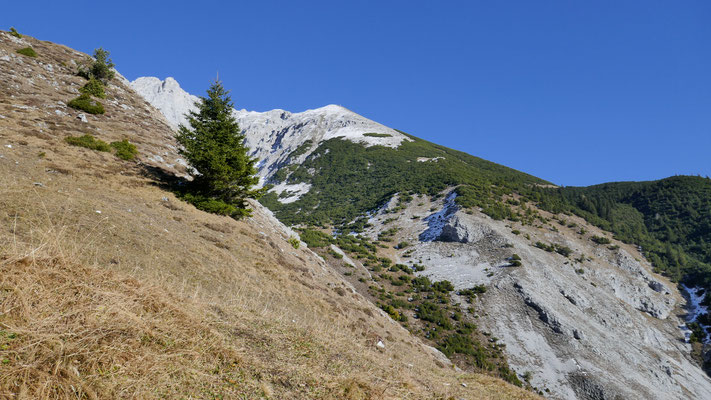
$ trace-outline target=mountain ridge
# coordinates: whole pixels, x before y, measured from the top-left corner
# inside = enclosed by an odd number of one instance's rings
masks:
[[[475,320],[503,339],[511,363],[517,371],[540,367],[530,378],[534,388],[550,390],[552,398],[605,398],[626,397],[665,398],[705,397],[709,379],[688,360],[704,353],[697,343],[684,343],[692,335],[675,313],[684,300],[671,282],[653,272],[672,272],[656,264],[652,267],[614,224],[574,197],[577,188],[558,188],[538,178],[405,134],[410,140],[397,147],[369,146],[336,138],[309,144],[309,154],[298,148],[262,175],[277,188],[261,199],[284,223],[304,227],[302,238],[318,249],[328,240],[352,249],[350,266],[340,270],[364,295],[368,295],[394,318],[420,319],[407,305],[395,300],[384,303],[382,290],[390,296],[406,294],[398,288],[410,278],[399,273],[398,268],[416,271],[417,279],[449,280],[458,294],[488,289],[472,309],[496,310],[498,318],[473,311]],[[350,233],[364,235],[377,251],[364,262],[358,248],[338,238]],[[626,221],[634,212],[627,205],[613,201],[609,206]],[[405,325],[431,339],[432,327],[425,321]],[[423,233],[440,213],[442,229],[431,238]],[[383,273],[376,263],[385,257],[402,266]],[[629,364],[655,365],[648,371],[625,371]],[[438,346],[450,352],[452,341],[460,339],[454,333]],[[325,250],[321,255],[339,269],[339,258]],[[317,228],[335,231],[334,240],[311,230]],[[671,377],[649,390],[659,373]],[[614,332],[617,343],[607,342],[602,332]],[[603,303],[608,310],[594,310],[593,302]],[[608,238],[610,230],[626,242]],[[245,133],[252,134],[261,127],[252,125]],[[371,282],[381,294],[359,281]],[[540,346],[530,347],[533,337]],[[601,195],[601,204],[609,201]]]
[[[267,209],[254,202],[254,217],[239,221],[202,212],[174,197],[167,177],[184,174],[171,128],[164,117],[118,78],[106,86],[105,115],[91,115],[66,106],[87,81],[77,75],[77,65],[89,61],[89,56],[66,47],[26,36],[19,40],[6,32],[0,34],[0,226],[0,285],[0,361],[0,398],[257,398],[334,399],[459,397],[517,399],[536,396],[492,377],[455,371],[442,354],[421,342],[360,295],[307,247],[293,245],[295,233],[277,221]],[[113,154],[71,145],[65,139],[89,134],[108,142],[128,139],[139,151],[134,161],[124,161]],[[15,50],[30,45],[37,53],[36,59],[18,55]]]

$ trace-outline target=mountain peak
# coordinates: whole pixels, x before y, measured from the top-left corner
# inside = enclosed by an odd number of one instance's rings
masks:
[[[302,151],[298,158],[307,158],[323,141],[339,138],[361,144],[367,147],[377,145],[396,148],[403,142],[412,140],[399,132],[362,116],[340,105],[330,104],[325,106],[296,113],[280,109],[261,112],[234,109],[233,113],[246,137],[247,145],[252,151],[252,155],[260,159],[259,174],[266,181],[275,171],[277,166],[286,161],[293,152],[300,147]],[[153,77],[141,77],[130,83],[134,90],[153,106],[160,110],[173,127],[186,123],[185,114],[195,109],[195,103],[199,98],[183,90],[175,79],[169,77],[164,80]],[[306,143],[311,145],[303,147]]]

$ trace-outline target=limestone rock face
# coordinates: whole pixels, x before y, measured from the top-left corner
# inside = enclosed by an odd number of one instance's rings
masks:
[[[434,281],[448,279],[460,290],[484,283],[489,290],[476,301],[477,324],[504,343],[510,365],[521,375],[530,371],[532,384],[541,390],[548,389],[546,397],[556,399],[711,399],[711,380],[690,357],[690,345],[685,342],[680,317],[685,300],[671,282],[651,272],[651,266],[634,247],[619,243],[619,247],[596,245],[589,237],[603,233],[574,216],[569,219],[589,232],[583,235],[562,225],[524,226],[507,221],[495,221],[479,212],[467,213],[459,209],[451,195],[434,202],[423,197],[413,202],[401,214],[396,226],[401,229],[398,239],[412,242],[410,257],[395,260],[402,263],[422,262],[426,268],[422,273]],[[373,226],[368,232],[374,239],[381,230],[392,228],[394,223],[382,225],[393,214],[384,212],[368,220]],[[534,247],[537,241],[569,247],[574,253],[568,257]],[[514,253],[521,257],[522,267],[512,267],[510,261]],[[424,212],[430,214],[420,220],[411,218]]]

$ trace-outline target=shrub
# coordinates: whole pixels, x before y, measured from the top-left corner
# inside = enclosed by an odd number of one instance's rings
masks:
[[[301,240],[307,244],[311,248],[324,247],[328,246],[332,242],[332,238],[327,234],[323,232],[315,230],[309,229],[304,229],[300,231],[300,236]]]
[[[449,292],[454,290],[454,286],[451,282],[447,280],[445,280],[436,282],[432,285],[433,290],[439,292]]]
[[[612,241],[608,238],[601,236],[596,236],[596,235],[591,237],[591,240],[597,244],[610,244],[611,242]]]
[[[403,249],[409,246],[409,243],[404,241],[401,241],[397,246],[398,249]]]
[[[554,245],[555,249],[555,251],[559,254],[563,255],[565,257],[569,257],[572,253],[572,249],[568,248],[570,247],[559,245]]]
[[[481,294],[486,293],[487,289],[485,285],[475,285],[471,290],[475,293]]]
[[[693,322],[686,325],[689,330],[691,330],[690,339],[689,339],[691,343],[700,342],[704,339],[706,335],[705,334],[701,326],[697,322]]]
[[[99,48],[94,50],[94,60],[91,66],[87,69],[83,66],[79,68],[78,75],[88,79],[94,78],[106,83],[114,77],[115,73],[112,68],[116,65],[108,57],[110,53],[102,48]]]
[[[83,93],[78,97],[68,102],[68,106],[75,109],[87,112],[91,114],[104,114],[105,112],[103,105],[99,102],[93,99],[87,94]]]
[[[95,77],[90,77],[89,81],[81,88],[78,90],[83,94],[91,95],[95,97],[104,99],[106,96],[104,89],[104,84],[100,80],[93,78]]]
[[[343,257],[343,255],[333,250],[329,250],[329,254],[336,259],[342,259]]]
[[[131,160],[135,158],[138,153],[135,145],[131,143],[126,139],[121,140],[123,141],[116,141],[111,143],[110,146],[114,148],[116,151],[115,155],[119,158],[125,160]]]
[[[418,315],[420,319],[426,321],[434,323],[446,330],[451,330],[453,326],[446,313],[435,304],[430,302],[423,302],[418,309]]]
[[[544,250],[548,252],[553,252],[554,250],[554,246],[545,244],[545,243],[538,241],[535,243],[535,247]]]
[[[418,289],[421,291],[429,291],[432,289],[430,288],[432,284],[428,277],[424,276],[419,276],[421,277],[417,277],[412,280],[412,285],[413,289]]]
[[[22,35],[13,27],[11,27],[9,32],[10,34],[11,35],[18,38],[22,38]]]
[[[288,243],[295,249],[298,249],[300,246],[300,241],[296,237],[292,236],[288,239]]]
[[[363,136],[370,137],[384,138],[385,137],[391,137],[393,136],[389,134],[379,133],[364,133]]]
[[[204,195],[188,193],[182,193],[177,196],[183,200],[191,204],[200,210],[220,215],[235,216],[241,215],[236,207],[225,202],[217,199],[210,198]]]
[[[36,54],[35,50],[30,47],[26,47],[18,50],[16,52],[22,55],[23,55],[34,58],[37,57],[37,52]]]
[[[470,355],[472,359],[477,367],[485,369],[489,366],[487,359],[486,349],[478,342],[473,340],[470,336],[457,334],[456,333],[447,337],[437,348],[448,357],[450,357],[455,353]]]
[[[380,308],[388,314],[392,319],[396,321],[400,321],[402,318],[401,314],[399,313],[397,309],[390,305],[385,304],[380,306]]]
[[[97,151],[108,152],[111,148],[108,143],[96,138],[89,134],[87,134],[80,137],[76,137],[72,136],[66,137],[65,140],[70,145],[82,147]]]

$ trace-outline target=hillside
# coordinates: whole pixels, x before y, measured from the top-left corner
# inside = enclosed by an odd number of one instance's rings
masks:
[[[87,81],[77,76],[77,66],[89,57],[66,47],[28,37],[17,38],[0,31],[0,245],[0,360],[0,398],[342,398],[361,399],[412,398],[523,399],[536,397],[499,379],[454,369],[446,358],[390,319],[305,246],[294,248],[288,241],[294,234],[256,202],[253,218],[241,221],[203,213],[176,199],[169,190],[171,174],[184,174],[169,123],[118,76],[106,87],[105,115],[91,115],[65,106]],[[89,134],[107,142],[129,139],[139,150],[136,161],[123,161],[113,154],[70,145],[64,138]],[[17,54],[15,50],[30,46],[38,53],[36,58]]]
[[[262,200],[282,221],[299,227],[300,236],[361,293],[416,335],[445,353],[460,366],[495,371],[514,382],[521,380],[548,397],[564,399],[633,398],[705,398],[711,395],[711,381],[699,367],[705,357],[695,320],[703,325],[706,310],[695,306],[703,291],[692,287],[700,284],[699,276],[684,275],[691,288],[681,293],[673,281],[656,273],[667,271],[652,255],[649,238],[664,241],[648,218],[679,221],[671,226],[681,242],[699,229],[680,230],[683,225],[704,229],[704,220],[681,219],[681,212],[665,214],[664,200],[650,191],[632,194],[645,184],[619,185],[619,196],[609,196],[598,188],[557,188],[544,180],[398,132],[408,138],[396,145],[379,145],[349,136],[331,135],[334,126],[362,125],[363,117],[351,113],[333,117],[329,107],[293,114],[280,110],[259,113],[234,110],[255,154],[279,153],[278,162],[261,165],[260,173],[266,185],[274,185]],[[692,178],[678,178],[692,182],[670,197],[673,208],[698,188],[700,206],[710,197]],[[168,94],[153,86],[156,106],[170,108],[172,96],[182,99],[189,95],[174,85]],[[589,198],[600,198],[607,208],[586,209]],[[389,133],[372,133],[361,129],[359,138],[388,138]],[[297,125],[290,125],[290,115],[300,115]],[[285,115],[274,130],[271,122]],[[693,252],[694,246],[672,251]],[[289,147],[281,139],[290,138]]]
[[[503,188],[551,184],[527,174],[454,150],[422,140],[371,121],[340,106],[331,105],[297,114],[277,109],[261,113],[234,109],[234,114],[247,138],[246,142],[253,155],[261,160],[259,173],[265,184],[273,185],[262,201],[284,222],[290,224],[302,223],[323,225],[346,223],[386,203],[395,193],[406,192],[436,195],[449,186],[464,184],[477,190],[461,190],[459,201],[482,207],[489,213],[499,213],[498,205],[490,199]],[[131,83],[134,89],[169,118],[173,126],[184,123],[181,114],[193,109],[191,105],[196,98],[181,89],[174,79],[169,78],[164,81],[143,77]]]
[[[681,282],[701,293],[711,290],[711,179],[691,176],[676,176],[657,181],[645,182],[628,182],[610,183],[588,187],[571,187],[561,188],[546,194],[541,206],[552,211],[578,214],[594,224],[613,233],[616,238],[624,242],[638,244],[653,265],[655,271],[669,277],[676,282]],[[711,330],[711,321],[708,314],[704,312],[698,321],[703,332],[697,331],[694,339],[707,343]],[[711,297],[706,297],[703,304],[708,305]]]

